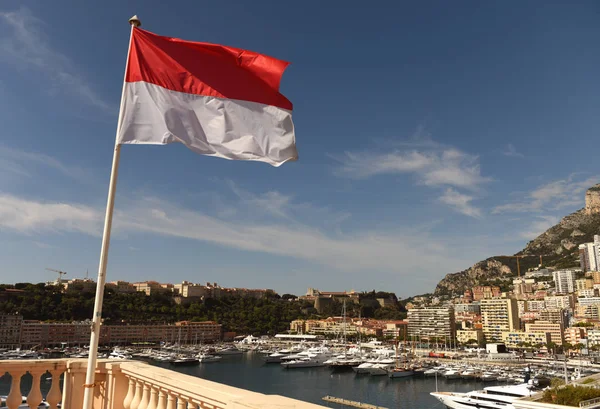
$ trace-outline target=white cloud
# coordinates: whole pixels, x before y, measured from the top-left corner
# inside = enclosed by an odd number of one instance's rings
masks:
[[[65,92],[75,97],[90,106],[108,113],[114,113],[116,109],[113,105],[107,102],[92,89],[83,76],[76,70],[74,61],[60,52],[52,48],[46,40],[47,36],[42,31],[44,25],[43,21],[34,16],[28,9],[22,7],[18,11],[0,12],[0,25],[7,27],[11,33],[0,38],[0,59],[8,63],[18,65],[19,69],[26,67],[35,69],[48,77],[51,82],[48,92]]]
[[[503,152],[503,155],[510,157],[524,158],[524,155],[516,150],[516,148],[511,144],[507,144]]]
[[[231,180],[229,180],[228,185],[241,202],[243,206],[251,207],[253,210],[257,210],[278,217],[286,219],[292,219],[289,210],[291,205],[292,197],[276,191],[270,191],[260,195],[252,193],[241,188]]]
[[[62,203],[48,203],[33,201],[6,194],[0,194],[0,227],[27,234],[31,234],[42,231],[63,232],[75,232],[96,235],[100,234],[102,215],[95,209],[82,205]]]
[[[462,194],[454,189],[448,188],[440,198],[439,200],[443,203],[448,205],[458,212],[465,215],[476,218],[482,218],[482,213],[480,209],[476,207],[471,205],[470,202],[475,199],[473,196]]]
[[[333,157],[339,162],[339,166],[335,169],[335,173],[339,176],[361,179],[384,174],[412,174],[416,176],[418,183],[433,187],[438,186],[450,186],[472,190],[476,190],[483,184],[490,182],[490,178],[482,176],[478,156],[468,154],[452,147],[444,147],[434,144],[423,145],[420,149],[402,150],[396,150],[380,153],[367,152],[357,153],[347,152],[342,156]]]
[[[497,214],[511,212],[537,212],[545,210],[556,210],[584,203],[584,191],[600,181],[600,176],[595,176],[580,180],[576,180],[576,175],[570,175],[567,179],[562,179],[547,183],[538,187],[532,191],[526,194],[524,200],[497,206],[492,210],[492,214]]]
[[[405,272],[434,271],[442,262],[449,270],[467,265],[467,261],[458,259],[445,241],[437,240],[424,231],[409,230],[388,232],[360,231],[351,234],[329,233],[313,227],[296,223],[255,223],[247,221],[225,221],[202,213],[177,206],[155,198],[144,198],[130,201],[124,209],[116,212],[114,220],[114,230],[118,238],[120,233],[152,233],[160,235],[190,239],[242,250],[292,257],[317,263],[339,271],[355,272],[360,271]],[[0,228],[28,234],[35,232],[74,232],[97,236],[101,234],[104,209],[96,209],[79,204],[57,203],[45,203],[28,200],[0,193]],[[126,243],[128,247],[134,246],[139,247],[138,243]],[[432,254],[423,259],[423,254]]]
[[[87,173],[82,169],[66,165],[53,157],[43,154],[25,151],[0,145],[0,169],[5,172],[8,172],[23,176],[32,177],[34,176],[31,171],[33,166],[39,165],[48,168],[54,169],[71,178],[80,179]]]

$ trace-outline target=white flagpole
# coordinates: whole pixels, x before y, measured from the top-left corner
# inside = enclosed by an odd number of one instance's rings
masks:
[[[84,394],[83,409],[91,409],[94,397],[95,381],[95,373],[100,332],[103,299],[111,231],[119,162],[121,145],[116,143],[115,146],[110,179],[106,212],[99,266],[92,326],[91,331],[86,377],[84,388]],[[117,128],[118,133],[122,122],[125,87],[125,83],[128,65],[131,42],[134,27],[139,27],[141,23],[137,16],[133,16],[129,21],[131,28],[121,100]]]

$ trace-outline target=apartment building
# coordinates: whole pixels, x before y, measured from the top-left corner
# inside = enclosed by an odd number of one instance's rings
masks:
[[[544,309],[539,312],[539,320],[545,321],[553,323],[559,323],[566,327],[566,318],[565,309]]]
[[[390,321],[385,323],[385,327],[382,330],[382,335],[386,338],[401,340],[405,340],[408,339],[408,321],[398,320],[396,321]]]
[[[587,334],[587,341],[589,346],[600,345],[600,329],[588,329]]]
[[[470,329],[466,330],[456,330],[456,336],[458,343],[466,344],[475,340],[478,345],[482,344],[484,340],[484,335],[482,329]]]
[[[479,315],[481,310],[480,307],[479,303],[462,303],[460,304],[455,304],[454,306],[455,314],[463,313],[470,314],[474,314]]]
[[[473,296],[473,301],[479,301],[484,299],[488,299],[500,296],[501,292],[499,286],[477,286],[472,288]]]
[[[138,282],[131,284],[135,287],[136,291],[143,292],[148,296],[154,293],[163,293],[172,292],[174,288],[174,285],[168,283],[162,284],[155,281],[145,281],[143,282]]]
[[[211,296],[211,292],[209,287],[203,285],[191,283],[187,281],[184,281],[180,284],[174,284],[174,292],[180,296],[186,298],[190,297],[190,298]]]
[[[570,327],[564,329],[564,339],[566,343],[570,343],[571,345],[575,345],[582,342],[582,340],[587,339],[587,328],[583,327]]]
[[[578,246],[580,261],[580,265],[581,269],[585,272],[590,271],[596,271],[600,270],[600,236],[594,235],[594,242],[584,243]]]
[[[407,318],[408,324],[408,334],[409,338],[429,340],[434,338],[439,339],[454,339],[455,335],[455,316],[453,308],[433,308],[427,307],[425,308],[415,308],[408,310]]]
[[[555,296],[548,296],[544,297],[545,308],[550,309],[561,309],[574,308],[576,296],[572,295],[557,295]]]
[[[550,333],[551,341],[559,345],[562,345],[564,341],[564,337],[563,328],[562,324],[556,323],[552,323],[545,321],[540,320],[533,323],[529,323],[525,324],[526,332],[537,333]]]
[[[90,279],[79,279],[75,278],[77,279],[72,279],[67,281],[63,281],[62,284],[66,292],[95,292],[96,288],[96,282]]]
[[[20,340],[21,334],[21,328],[23,320],[23,316],[16,314],[0,314],[0,348],[4,348],[13,349],[19,347]]]
[[[134,293],[137,291],[135,286],[129,282],[117,280],[118,281],[113,281],[106,284],[106,287],[111,289],[118,293]]]
[[[524,344],[537,345],[547,345],[551,340],[551,334],[546,332],[536,332],[517,331],[513,332],[502,332],[502,340],[507,347],[519,347]]]
[[[576,291],[588,290],[593,289],[593,280],[591,277],[588,277],[584,278],[576,279],[575,282]]]
[[[575,280],[576,270],[557,270],[553,272],[553,280],[555,284],[555,289],[558,294],[567,294],[571,293],[575,291]]]
[[[172,325],[102,325],[101,328],[99,341],[101,345],[124,345],[143,342],[158,343],[162,341],[177,342],[184,344],[205,342],[209,343],[221,340],[221,325],[213,321],[195,322],[183,321]],[[10,324],[10,326],[0,326],[0,346],[5,345],[10,348],[17,347],[29,348],[38,346],[43,347],[66,345],[84,345],[89,343],[91,322],[59,323],[46,323],[38,321],[26,320],[19,321],[19,325],[11,318],[6,319],[4,315],[0,315],[0,323]],[[15,338],[18,330],[19,339]],[[4,330],[11,327],[11,331]]]
[[[510,298],[481,299],[481,311],[483,332],[488,342],[497,341],[502,341],[502,332],[513,332],[519,330],[519,321],[517,300]]]

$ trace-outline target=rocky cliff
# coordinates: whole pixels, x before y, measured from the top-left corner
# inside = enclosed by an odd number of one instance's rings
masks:
[[[600,233],[600,183],[587,190],[585,198],[586,207],[565,217],[556,225],[550,228],[533,240],[529,242],[523,250],[516,254],[523,257],[520,261],[521,272],[538,265],[542,256],[541,260],[544,266],[561,268],[579,265],[578,252],[579,244],[593,241],[593,236]],[[465,289],[478,285],[499,285],[502,289],[507,289],[511,279],[517,275],[517,267],[516,258],[499,256],[494,256],[478,263],[467,269],[457,273],[449,274],[439,282],[435,290],[435,295],[442,295],[457,296],[463,293]]]

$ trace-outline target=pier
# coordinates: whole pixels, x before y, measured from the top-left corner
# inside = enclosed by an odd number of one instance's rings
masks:
[[[329,395],[322,398],[325,401],[335,403],[342,405],[365,409],[389,409],[384,407],[383,407],[355,401],[334,397]]]

